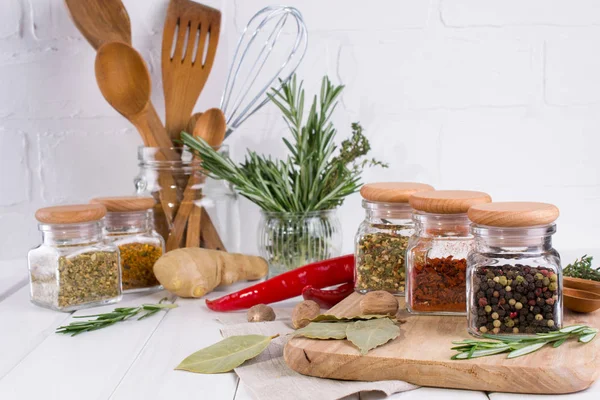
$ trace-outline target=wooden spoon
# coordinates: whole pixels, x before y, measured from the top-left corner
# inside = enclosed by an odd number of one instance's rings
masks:
[[[105,99],[137,128],[146,146],[163,148],[162,152],[157,154],[158,160],[176,160],[177,154],[169,149],[173,146],[155,109],[150,100],[151,88],[150,75],[144,61],[139,53],[129,45],[119,42],[111,42],[103,45],[98,49],[95,62],[95,72],[98,85]],[[173,214],[171,206],[176,203],[176,185],[172,175],[168,172],[160,173],[158,178],[161,188],[159,194],[162,208],[169,225],[173,220]]]
[[[179,138],[180,132],[185,129],[195,104],[208,78],[214,61],[219,38],[221,19],[221,14],[219,10],[188,0],[171,0],[168,7],[163,32],[161,62],[166,111],[166,127],[171,139]]]
[[[172,143],[166,132],[150,99],[151,91],[151,84],[150,75],[146,65],[140,54],[130,46],[121,42],[112,42],[102,45],[98,50],[95,62],[95,72],[98,85],[105,99],[121,114],[130,121],[138,129],[146,146],[169,148],[172,147]]]
[[[202,182],[196,176],[192,175],[184,192],[183,199],[174,221],[173,228],[170,233],[167,242],[167,251],[180,247],[181,243],[188,219],[194,208],[200,208],[195,206],[194,201],[196,201],[194,187]],[[208,110],[198,118],[194,132],[194,136],[198,137],[206,141],[210,145],[214,147],[220,146],[225,137],[226,127],[225,117],[222,111],[216,107]],[[192,231],[190,240],[186,241],[186,245],[195,247],[196,242],[199,238],[199,233]],[[200,222],[204,214],[197,214],[200,210],[195,213],[191,224],[197,226],[197,230],[200,231]],[[190,230],[188,227],[188,235],[190,235]]]
[[[565,287],[563,289],[563,299],[565,307],[573,311],[584,313],[593,312],[600,308],[600,295],[592,292]]]
[[[131,26],[128,14],[124,6],[120,0],[65,0],[66,6],[74,23],[78,29],[93,47],[97,49],[105,43],[117,41],[126,43],[131,45]]]

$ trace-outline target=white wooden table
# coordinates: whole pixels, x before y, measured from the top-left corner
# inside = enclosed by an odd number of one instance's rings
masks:
[[[0,400],[41,399],[79,400],[106,399],[169,399],[246,400],[252,397],[234,373],[214,375],[192,374],[172,369],[186,356],[221,339],[216,314],[208,310],[202,300],[177,299],[178,308],[166,313],[162,312],[148,319],[116,325],[104,330],[84,334],[74,338],[53,333],[56,328],[71,321],[73,315],[39,308],[29,302],[26,264],[24,260],[0,262]],[[413,391],[392,395],[390,399],[416,400],[425,399],[507,400],[550,399],[551,397],[428,388],[421,388]],[[127,295],[119,306],[130,306],[159,301],[167,292],[161,292],[148,295]],[[576,394],[560,396],[561,399],[596,400],[600,397],[600,383],[596,382],[590,389]],[[381,399],[382,395],[375,393],[364,393],[344,399],[361,400]],[[75,316],[109,311],[113,306],[78,311]],[[226,293],[221,289],[210,296],[216,297]],[[278,306],[291,307],[295,302],[289,301]],[[230,291],[243,287],[238,285],[226,289]]]

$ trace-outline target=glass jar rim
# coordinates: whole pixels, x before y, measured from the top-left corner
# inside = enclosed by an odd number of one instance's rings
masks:
[[[362,199],[362,206],[365,210],[380,211],[408,211],[412,212],[414,211],[408,202],[379,202]]]
[[[199,161],[195,158],[193,153],[188,146],[160,147],[156,147],[138,146],[138,160],[141,165],[145,164],[166,165],[172,166],[177,165],[191,166],[192,165],[200,165]],[[156,155],[160,153],[168,153],[170,152],[174,152],[180,156],[175,160],[161,160],[156,158]],[[212,148],[219,152],[228,154],[229,150],[229,146],[227,144],[223,144]]]
[[[104,219],[98,220],[85,222],[81,222],[66,224],[58,224],[42,223],[38,223],[38,230],[43,232],[70,231],[78,230],[84,228],[92,228],[96,227],[101,228],[104,226]]]
[[[472,232],[475,237],[482,238],[490,237],[491,238],[517,238],[521,237],[525,238],[536,237],[549,237],[556,233],[556,223],[544,225],[520,227],[500,227],[481,225],[473,223],[471,227]]]
[[[337,211],[337,207],[333,209],[323,210],[300,212],[292,212],[272,211],[260,210],[261,214],[267,217],[315,217],[328,214],[333,214]]]

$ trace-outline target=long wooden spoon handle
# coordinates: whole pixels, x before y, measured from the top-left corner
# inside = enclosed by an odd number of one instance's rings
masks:
[[[225,251],[227,251],[209,215],[203,207],[202,210],[202,214],[201,237],[205,248],[210,249]]]

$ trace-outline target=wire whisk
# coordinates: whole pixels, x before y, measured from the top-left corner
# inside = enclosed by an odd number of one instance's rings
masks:
[[[288,6],[268,6],[259,11],[250,19],[237,44],[234,56],[230,66],[220,106],[226,117],[227,123],[226,137],[230,135],[235,129],[267,103],[271,100],[265,93],[277,82],[276,91],[289,80],[296,70],[304,57],[307,47],[307,30],[302,15],[296,8]],[[284,29],[287,25],[291,28],[293,43],[288,52],[283,53],[282,62],[277,68],[276,57],[272,57],[273,67],[277,70],[264,85],[260,83],[261,76],[265,67],[282,35],[289,35]],[[262,44],[255,58],[253,53],[257,51]],[[260,40],[262,36],[266,37],[265,41]],[[243,77],[243,73],[248,74]]]

